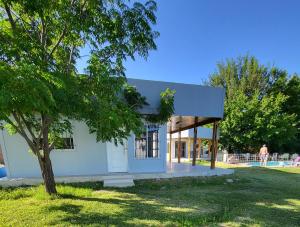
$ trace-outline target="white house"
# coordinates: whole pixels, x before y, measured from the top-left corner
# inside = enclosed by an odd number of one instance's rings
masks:
[[[144,114],[151,113],[158,107],[160,99],[160,92],[168,88],[176,90],[174,106],[175,112],[170,121],[164,125],[157,125],[153,124],[145,125],[147,131],[143,137],[138,139],[133,134],[129,137],[124,146],[116,146],[111,143],[97,143],[95,135],[89,133],[88,128],[83,122],[73,122],[73,136],[66,135],[66,145],[62,149],[51,151],[51,157],[55,176],[80,176],[103,175],[116,172],[129,173],[163,173],[167,171],[167,133],[173,133],[220,120],[223,116],[224,100],[224,90],[221,88],[214,88],[206,86],[176,83],[142,80],[132,79],[128,79],[128,82],[136,87],[141,94],[147,97],[147,101],[150,105],[141,110]],[[40,177],[41,175],[36,157],[30,152],[26,143],[22,137],[18,135],[10,136],[6,130],[1,130],[0,143],[3,153],[5,166],[8,178],[23,178]]]

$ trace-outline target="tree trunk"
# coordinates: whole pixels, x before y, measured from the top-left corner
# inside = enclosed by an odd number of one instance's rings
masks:
[[[43,179],[44,181],[46,192],[51,195],[52,194],[57,194],[55,181],[53,171],[49,153],[44,152],[44,156],[38,158],[42,174]]]
[[[43,179],[44,181],[46,192],[51,195],[52,194],[57,194],[55,181],[51,162],[50,157],[50,153],[51,149],[49,143],[48,137],[49,133],[49,123],[50,119],[46,115],[42,114],[42,125],[43,125],[42,129],[43,141],[42,145],[43,149],[43,155],[41,155],[38,151],[38,157],[42,174]]]

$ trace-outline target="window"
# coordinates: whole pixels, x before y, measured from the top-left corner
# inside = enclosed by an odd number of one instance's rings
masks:
[[[61,142],[60,140],[58,144],[54,146],[54,149],[65,150],[75,149],[74,148],[74,142],[72,137],[69,137],[65,138],[61,138]]]
[[[154,158],[159,158],[159,126],[155,124],[149,124],[145,126],[145,130],[140,137],[136,137],[135,142],[135,156],[137,159]]]
[[[74,142],[73,138],[69,136],[70,137],[64,137],[60,138],[60,139],[54,147],[54,150],[73,150],[74,148]],[[42,150],[42,144],[43,140],[41,137],[40,141],[40,145],[39,149]]]

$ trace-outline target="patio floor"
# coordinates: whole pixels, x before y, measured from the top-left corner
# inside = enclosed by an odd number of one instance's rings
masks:
[[[181,163],[173,162],[171,163],[167,163],[167,170],[166,174],[172,177],[191,176],[208,176],[221,175],[232,174],[234,171],[231,169],[216,168],[212,170],[207,166],[201,166],[199,165],[193,166],[189,163]]]
[[[57,177],[55,177],[56,182],[59,183],[83,182],[102,181],[109,179],[120,179],[124,178],[126,179],[131,178],[135,180],[150,179],[161,179],[165,178],[186,177],[209,176],[218,176],[232,174],[235,170],[229,169],[216,168],[212,170],[207,166],[198,166],[200,165],[193,166],[189,163],[182,163],[178,164],[178,163],[173,162],[171,163],[167,163],[167,168],[166,172],[160,173],[115,173],[104,175],[82,176]],[[11,186],[30,185],[34,185],[42,183],[42,178],[19,178],[11,179],[4,177],[6,178],[0,178],[0,186],[6,187]]]

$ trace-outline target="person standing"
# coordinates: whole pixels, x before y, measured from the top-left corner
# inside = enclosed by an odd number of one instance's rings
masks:
[[[260,149],[259,155],[260,159],[260,166],[266,166],[267,164],[268,155],[269,155],[267,146],[264,144]]]

